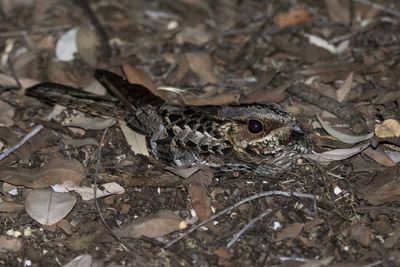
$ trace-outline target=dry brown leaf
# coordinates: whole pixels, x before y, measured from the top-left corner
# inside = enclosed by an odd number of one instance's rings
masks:
[[[281,241],[287,238],[294,238],[298,237],[301,232],[303,228],[304,224],[300,223],[295,223],[291,224],[286,227],[279,232],[276,237],[276,241]]]
[[[66,160],[58,158],[53,158],[47,165],[39,169],[35,169],[9,168],[0,170],[0,180],[11,184],[33,188],[47,188],[55,184],[61,184],[66,181],[72,181],[75,185],[79,185],[85,176],[85,172],[82,164],[78,161],[73,159],[71,160]]]
[[[70,239],[64,243],[66,247],[74,251],[81,251],[87,249],[92,243],[97,242],[102,238],[105,236],[105,232],[104,227],[100,224],[90,225],[94,229],[99,229],[92,233],[82,236],[80,235],[74,239]]]
[[[4,101],[0,100],[0,125],[2,126],[9,127],[13,125],[14,123],[13,118],[15,114],[15,107],[12,106],[8,103]]]
[[[186,59],[186,57],[180,57],[180,58],[177,70],[175,76],[176,81],[181,81],[186,75],[189,71],[189,65]]]
[[[351,228],[350,233],[351,237],[359,243],[364,246],[367,247],[369,246],[374,238],[373,230],[371,228],[361,224],[356,224]]]
[[[29,216],[38,222],[44,225],[52,225],[56,223],[68,215],[68,214],[76,204],[76,197],[68,193],[59,193],[55,192],[51,189],[35,189],[28,192],[25,201],[25,209]]]
[[[211,34],[207,32],[204,26],[203,25],[199,25],[199,26],[193,28],[189,27],[187,27],[181,32],[177,34],[175,39],[178,44],[188,43],[200,46],[206,43],[211,40]]]
[[[297,7],[293,8],[287,12],[283,12],[278,14],[273,17],[273,21],[277,26],[282,28],[285,27],[302,23],[307,22],[311,19],[311,15],[309,11],[303,7]]]
[[[195,52],[193,53],[186,53],[185,57],[190,69],[197,75],[202,83],[216,83],[219,81],[218,80],[214,73],[213,68],[212,61],[209,55],[205,53],[199,52]]]
[[[233,256],[231,252],[228,248],[222,247],[220,247],[213,251],[213,252],[218,258],[218,264],[219,266],[230,267],[237,266],[231,260]]]
[[[190,196],[193,209],[195,210],[196,214],[200,221],[204,221],[212,215],[211,200],[208,194],[208,187],[211,183],[213,176],[212,171],[208,168],[204,168],[196,172],[187,180],[188,184],[187,183],[188,192]]]
[[[68,220],[64,219],[60,220],[57,224],[57,228],[58,227],[63,230],[66,234],[71,235],[73,233],[72,226]]]
[[[342,102],[351,90],[352,89],[354,72],[352,71],[346,79],[342,86],[336,91],[336,97],[339,102]]]
[[[375,135],[381,138],[395,137],[399,137],[400,135],[400,123],[398,120],[392,119],[386,119],[388,120],[384,120],[382,123],[375,125]]]
[[[0,201],[0,212],[9,213],[18,213],[24,210],[24,204],[22,203],[6,201]]]
[[[0,251],[5,252],[18,252],[22,250],[24,245],[22,239],[0,235]]]
[[[189,178],[191,176],[198,171],[199,171],[200,168],[197,166],[192,167],[188,168],[183,168],[168,166],[166,166],[165,169],[185,179]]]
[[[153,93],[157,92],[157,87],[152,79],[149,74],[138,68],[127,63],[122,63],[122,68],[127,79],[130,83],[134,84],[138,84],[142,85],[147,88]]]
[[[330,18],[335,22],[345,24],[349,24],[351,20],[351,18],[350,5],[342,3],[338,0],[324,0]]]
[[[181,217],[170,210],[162,210],[151,216],[135,219],[129,224],[121,227],[113,232],[120,238],[139,238],[142,236],[150,237],[151,238],[160,237],[175,231],[184,229],[188,226],[185,221]]]
[[[400,200],[400,177],[387,177],[382,179],[378,179],[378,181],[374,182],[363,189],[362,189],[364,197],[368,202],[375,206],[387,203],[398,201]]]
[[[375,149],[369,148],[365,150],[361,153],[366,155],[372,159],[376,162],[382,165],[387,167],[391,167],[396,166],[396,163],[387,155],[381,150],[379,149]]]

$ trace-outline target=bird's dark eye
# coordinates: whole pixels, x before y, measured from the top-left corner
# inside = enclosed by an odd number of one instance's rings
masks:
[[[249,132],[253,134],[257,134],[259,133],[263,130],[263,126],[261,122],[257,120],[249,120],[248,124],[248,128]]]

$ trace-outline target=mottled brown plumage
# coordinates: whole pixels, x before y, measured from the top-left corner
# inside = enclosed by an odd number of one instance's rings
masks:
[[[221,171],[236,170],[255,173],[263,175],[284,172],[290,169],[300,154],[308,151],[309,143],[294,116],[284,110],[275,104],[249,104],[218,106],[189,106],[185,107],[170,105],[158,97],[153,95],[142,86],[130,84],[115,74],[105,71],[97,71],[96,76],[117,98],[122,99],[125,109],[112,97],[97,97],[88,93],[80,95],[78,91],[61,86],[47,83],[35,86],[27,90],[27,94],[38,98],[45,102],[56,103],[62,103],[62,99],[67,98],[66,105],[94,114],[105,113],[109,115],[120,116],[125,115],[125,119],[131,128],[147,136],[148,144],[153,155],[166,163],[185,167],[197,165],[205,165],[213,167]],[[122,91],[128,89],[133,96],[130,100]],[[81,101],[79,105],[74,100],[77,96]]]

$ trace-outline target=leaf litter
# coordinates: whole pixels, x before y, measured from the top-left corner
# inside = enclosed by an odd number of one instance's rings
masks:
[[[0,99],[6,103],[4,110],[6,130],[1,130],[3,149],[14,144],[35,125],[42,122],[45,129],[13,153],[2,159],[0,178],[11,184],[19,184],[15,189],[18,194],[9,194],[9,187],[1,186],[0,214],[2,223],[1,232],[16,236],[13,241],[20,245],[0,255],[0,261],[10,265],[15,263],[47,265],[79,264],[81,259],[90,259],[85,263],[151,265],[226,265],[281,266],[291,264],[303,266],[399,266],[399,230],[398,159],[399,144],[396,124],[390,125],[391,120],[398,121],[399,96],[397,89],[399,83],[397,57],[399,7],[395,1],[320,1],[222,1],[214,4],[198,1],[171,1],[160,4],[145,1],[89,4],[95,17],[88,15],[80,2],[56,5],[50,0],[22,3],[6,1],[1,4],[5,13],[0,36],[2,63],[0,67]],[[168,102],[183,105],[232,104],[244,102],[276,102],[295,113],[302,127],[313,142],[314,160],[299,160],[292,172],[279,176],[262,178],[240,173],[208,174],[198,169],[174,171],[160,164],[144,146],[145,139],[129,146],[120,127],[112,127],[105,143],[99,144],[100,130],[111,125],[93,128],[90,121],[86,130],[62,126],[58,120],[47,120],[48,106],[23,96],[22,91],[31,84],[48,80],[95,92],[111,98],[93,77],[93,67],[121,73],[121,67],[128,81],[144,85]],[[120,191],[96,200],[84,200],[77,196],[75,205],[66,216],[67,209],[57,216],[42,211],[47,216],[57,218],[63,227],[45,226],[28,218],[22,207],[31,188],[50,190],[50,185],[61,184],[69,179],[91,194],[94,173],[99,168],[99,196],[106,190],[103,185],[118,181]],[[179,222],[192,223],[191,208],[204,219],[246,197],[266,191],[294,192],[300,189],[317,197],[316,204],[294,195],[288,197],[276,196],[271,199],[254,199],[214,221],[211,231],[199,230],[169,248],[162,244],[174,239],[180,229]],[[78,48],[76,35],[65,49],[69,52],[67,61],[58,60],[56,50],[64,34],[75,27],[82,30]],[[97,202],[108,225],[122,236],[135,236],[122,245],[115,240],[109,239],[93,206]],[[292,92],[293,85],[310,93],[329,97],[334,100],[333,109],[320,98],[310,100]],[[249,221],[270,210],[270,214],[254,224],[227,249],[226,245],[234,233],[239,233]],[[324,110],[340,118],[323,118],[323,129],[311,127]],[[367,123],[361,124],[348,118],[360,113]],[[112,46],[113,56],[104,56],[103,49],[107,44]],[[46,167],[53,159],[59,159],[59,169]],[[96,153],[100,146],[104,151],[98,168]],[[173,210],[172,214],[155,218],[158,211]],[[71,14],[77,14],[88,19],[78,23]],[[64,161],[78,161],[80,167],[67,166]],[[145,222],[142,226],[134,226],[135,216]],[[286,239],[276,240],[279,232],[286,232]],[[69,117],[71,110],[66,109],[59,116]],[[274,222],[284,227],[280,230],[274,229]],[[271,81],[268,73],[278,73]],[[76,197],[76,191],[63,194]],[[343,150],[326,151],[337,146]],[[17,78],[23,89],[18,91]],[[336,112],[343,108],[348,114]]]

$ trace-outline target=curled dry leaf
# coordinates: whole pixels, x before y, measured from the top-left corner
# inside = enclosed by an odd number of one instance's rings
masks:
[[[18,252],[22,250],[23,248],[23,240],[18,238],[10,237],[2,235],[0,235],[0,251],[3,252]]]
[[[76,203],[76,197],[68,193],[57,193],[50,189],[34,189],[29,192],[26,197],[25,202],[25,209],[29,216],[38,222],[44,225],[51,225],[56,223],[65,217],[72,209]]]
[[[93,187],[83,186],[78,186],[72,185],[68,183],[63,183],[65,184],[52,186],[53,190],[56,192],[67,192],[74,191],[79,194],[82,198],[82,200],[90,200],[94,198],[94,192]],[[97,198],[105,197],[106,196],[116,194],[123,194],[126,190],[116,182],[109,182],[111,183],[106,183],[101,185],[102,189],[98,188],[96,194]]]
[[[277,26],[282,28],[285,27],[302,23],[307,22],[311,19],[311,15],[309,11],[303,7],[296,7],[294,8],[293,8],[287,12],[280,13],[273,17],[273,21]]]
[[[64,126],[81,128],[87,130],[103,130],[112,126],[117,122],[114,118],[110,118],[106,119],[98,117],[91,118],[81,115],[77,116],[76,116],[69,118],[67,122],[63,123]]]
[[[384,120],[382,123],[375,125],[375,135],[381,138],[398,137],[400,136],[400,123],[398,120],[392,119],[386,119],[388,120]]]
[[[32,188],[47,188],[55,184],[61,184],[66,181],[72,181],[75,185],[79,185],[85,176],[85,172],[82,164],[78,161],[73,159],[71,160],[66,160],[58,158],[54,158],[45,166],[39,169],[33,170],[34,169],[11,168],[0,170],[0,180],[11,184],[16,185]]]
[[[190,176],[186,182],[188,183],[186,186],[191,199],[192,206],[195,211],[198,218],[203,221],[210,217],[212,214],[211,198],[209,196],[208,191],[208,187],[211,183],[213,176],[212,171],[208,168],[204,168],[199,170]]]
[[[149,74],[138,68],[127,63],[123,63],[125,64],[122,64],[122,68],[128,81],[133,84],[138,84],[142,85],[147,88],[152,92],[154,93],[157,91],[157,87],[152,79]]]
[[[197,52],[195,53],[186,53],[185,57],[190,69],[196,74],[202,83],[216,83],[219,81],[218,80],[213,71],[212,61],[209,55],[201,52]]]
[[[301,157],[315,161],[316,161],[322,164],[327,164],[334,161],[337,161],[349,158],[357,154],[358,154],[370,146],[370,144],[368,143],[362,145],[347,149],[337,149],[321,153],[318,153],[314,152],[311,154],[305,154]]]
[[[370,139],[374,136],[374,133],[371,133],[363,135],[352,135],[341,132],[336,130],[332,127],[326,122],[321,119],[319,115],[317,115],[317,117],[321,125],[326,132],[337,139],[345,143],[350,144],[354,144]]]
[[[300,223],[294,223],[292,224],[291,224],[286,227],[279,232],[276,237],[276,241],[281,241],[287,238],[297,238],[300,234],[303,228],[304,224]]]
[[[149,151],[147,145],[146,137],[143,135],[137,133],[127,126],[126,122],[121,120],[119,120],[119,124],[122,131],[127,142],[130,146],[131,150],[136,154],[141,154],[147,156],[149,156]]]
[[[342,3],[338,0],[324,0],[330,18],[335,22],[345,24],[349,24],[351,20],[351,18],[350,5],[344,4]]]
[[[117,236],[121,238],[138,238],[142,236],[150,237],[151,238],[160,237],[175,231],[181,230],[186,228],[187,226],[186,222],[179,216],[170,210],[161,210],[152,216],[141,218],[134,219],[131,223],[120,228],[114,231]]]

